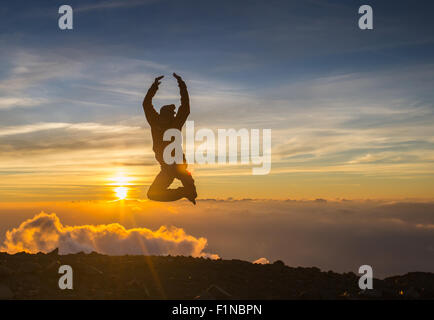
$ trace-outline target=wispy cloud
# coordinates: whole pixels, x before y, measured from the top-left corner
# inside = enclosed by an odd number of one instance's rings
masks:
[[[132,127],[120,125],[107,125],[96,123],[36,123],[34,124],[17,126],[7,127],[0,127],[0,136],[16,135],[23,134],[32,133],[42,131],[58,129],[65,129],[74,130],[89,131],[95,133],[113,133],[134,132],[141,128],[137,127]]]
[[[433,131],[431,123],[434,116],[428,102],[431,64],[399,70],[385,70],[316,77],[253,91],[243,85],[219,81],[191,72],[185,74],[190,90],[192,110],[191,119],[195,120],[196,128],[273,128],[273,168],[270,175],[289,174],[322,174],[329,173],[358,174],[396,178],[433,173],[432,166]],[[150,137],[141,106],[144,93],[155,75],[161,72],[167,76],[153,102],[158,111],[159,105],[180,101],[176,82],[168,75],[168,66],[140,60],[105,57],[79,63],[80,69],[92,70],[73,74],[81,81],[72,81],[64,88],[56,88],[56,97],[47,98],[22,114],[22,119],[28,119],[30,111],[34,123],[0,126],[2,168],[11,172],[26,170],[43,173],[48,171],[68,173],[99,167],[108,170],[110,166],[132,163],[143,170],[144,175],[149,173],[144,168],[152,163],[153,159]],[[63,57],[54,64],[59,71],[40,78],[32,78],[32,68],[39,70],[49,62],[24,53],[20,57],[28,67],[21,70],[15,65],[7,79],[19,79],[23,73],[22,91],[33,85],[41,89],[54,88],[47,82],[59,77]],[[249,176],[251,168],[243,166],[196,166],[198,176],[209,179],[213,177]],[[77,122],[39,121],[50,116],[50,111],[56,115],[53,120],[63,117]],[[419,84],[418,92],[413,92],[407,88],[407,81]],[[11,117],[19,117],[21,111],[17,107]],[[37,108],[44,108],[42,118]],[[25,102],[33,100],[24,94]],[[228,121],[227,114],[237,121]],[[11,162],[12,158],[21,160]],[[90,178],[86,172],[86,181]],[[107,64],[114,67],[105,68]]]
[[[86,12],[106,9],[127,8],[141,6],[150,4],[158,1],[160,0],[124,0],[122,1],[118,0],[115,0],[111,1],[99,1],[95,3],[86,5],[83,5],[79,7],[77,7],[76,12]]]
[[[29,98],[13,97],[0,97],[0,110],[3,109],[8,109],[18,107],[30,107],[37,106],[43,104],[45,100],[43,99],[33,99]]]
[[[43,54],[39,54],[31,51],[23,50],[16,51],[9,57],[10,71],[8,75],[0,80],[0,89],[9,92],[22,92],[21,90],[34,86],[40,86],[47,81],[55,79],[61,79],[63,80],[80,77],[83,63],[76,60],[67,58],[64,55],[51,53],[47,51]]]

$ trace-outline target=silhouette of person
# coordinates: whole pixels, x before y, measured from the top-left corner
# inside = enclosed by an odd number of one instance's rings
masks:
[[[174,141],[174,137],[171,141],[164,141],[163,136],[165,131],[172,128],[181,130],[190,112],[189,96],[186,85],[182,78],[175,73],[172,74],[177,80],[180,90],[181,100],[181,104],[176,115],[175,112],[176,108],[174,104],[166,105],[162,106],[159,115],[152,105],[152,100],[158,89],[161,80],[164,76],[157,77],[149,89],[143,101],[143,107],[146,118],[151,127],[151,131],[153,143],[153,149],[156,159],[160,164],[161,170],[150,187],[147,194],[148,198],[155,201],[174,201],[179,199],[186,198],[194,204],[196,204],[195,200],[197,196],[195,184],[190,172],[187,169],[187,165],[184,153],[183,156],[183,164],[167,164],[163,158],[163,153],[166,146]],[[169,187],[175,178],[180,180],[183,186],[175,189],[170,189]]]

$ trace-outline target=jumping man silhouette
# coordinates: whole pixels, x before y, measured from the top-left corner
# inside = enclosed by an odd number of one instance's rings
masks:
[[[174,201],[179,199],[186,198],[194,204],[196,204],[195,200],[197,196],[195,184],[190,172],[187,169],[187,161],[183,153],[183,164],[168,164],[164,161],[163,154],[165,147],[174,141],[174,137],[171,141],[163,141],[164,132],[169,129],[176,129],[181,130],[190,112],[189,97],[186,85],[182,78],[175,73],[172,74],[177,80],[180,89],[181,103],[177,113],[174,112],[176,108],[174,104],[166,105],[162,106],[159,114],[154,108],[152,104],[152,100],[158,89],[161,80],[164,76],[157,77],[149,89],[143,101],[143,107],[146,118],[151,127],[151,131],[153,143],[153,149],[156,159],[160,164],[161,170],[150,187],[147,194],[149,199],[157,201]],[[175,178],[180,180],[183,186],[175,189],[168,189]]]

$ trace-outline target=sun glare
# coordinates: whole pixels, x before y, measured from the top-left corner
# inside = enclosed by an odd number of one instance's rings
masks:
[[[132,178],[124,175],[125,174],[119,174],[115,176],[108,179],[111,181],[110,185],[118,185],[120,186],[131,185],[131,182]]]
[[[128,188],[126,187],[118,187],[114,189],[115,193],[119,200],[125,200],[128,194]]]
[[[108,179],[109,183],[107,184],[114,187],[112,189],[117,200],[125,200],[128,196],[130,189],[129,185],[130,186],[134,185],[132,182],[133,178],[126,173],[125,171],[121,170],[119,170],[116,174],[109,178]]]

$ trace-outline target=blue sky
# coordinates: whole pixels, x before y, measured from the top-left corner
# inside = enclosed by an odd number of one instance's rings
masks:
[[[395,1],[392,6],[388,1],[376,1],[374,6],[375,30],[364,32],[357,28],[358,8],[364,1],[201,1],[128,0],[124,1],[72,1],[68,2],[75,10],[75,28],[73,32],[62,32],[57,27],[57,8],[64,2],[56,1],[35,2],[31,1],[10,1],[1,8],[2,20],[0,24],[2,32],[2,42],[10,46],[37,48],[79,49],[82,55],[119,55],[123,57],[150,60],[179,69],[224,79],[262,86],[266,83],[272,85],[285,80],[333,72],[362,71],[401,65],[419,64],[432,59],[434,26],[430,14],[433,5],[428,1]]]
[[[16,199],[17,192],[43,176],[54,189],[56,176],[62,174],[75,179],[73,183],[88,187],[97,184],[90,176],[95,174],[92,168],[106,168],[100,179],[120,164],[138,167],[148,179],[138,181],[143,185],[148,185],[155,170],[147,129],[140,105],[147,87],[155,76],[165,74],[166,78],[155,100],[156,106],[179,100],[176,84],[170,75],[174,70],[184,76],[189,87],[192,103],[191,119],[200,127],[269,128],[273,129],[273,172],[264,182],[273,186],[265,197],[297,195],[303,197],[375,196],[379,191],[371,186],[382,184],[381,191],[390,187],[382,196],[431,197],[426,188],[432,187],[434,153],[433,146],[434,23],[430,15],[434,6],[430,1],[376,1],[371,4],[374,11],[374,30],[364,31],[358,29],[358,8],[364,1],[212,1],[114,0],[110,1],[68,1],[74,10],[74,31],[60,31],[57,25],[59,1],[6,1],[0,8],[0,167],[10,199]],[[250,190],[254,178],[244,176],[250,168],[198,168],[198,175],[203,174],[203,189],[208,197],[219,187],[218,195],[227,196],[219,176],[231,175],[239,196],[259,196],[262,190]],[[298,193],[292,181],[299,181],[305,191]],[[312,189],[312,181],[320,183],[317,189]],[[95,189],[95,198],[101,194]]]

